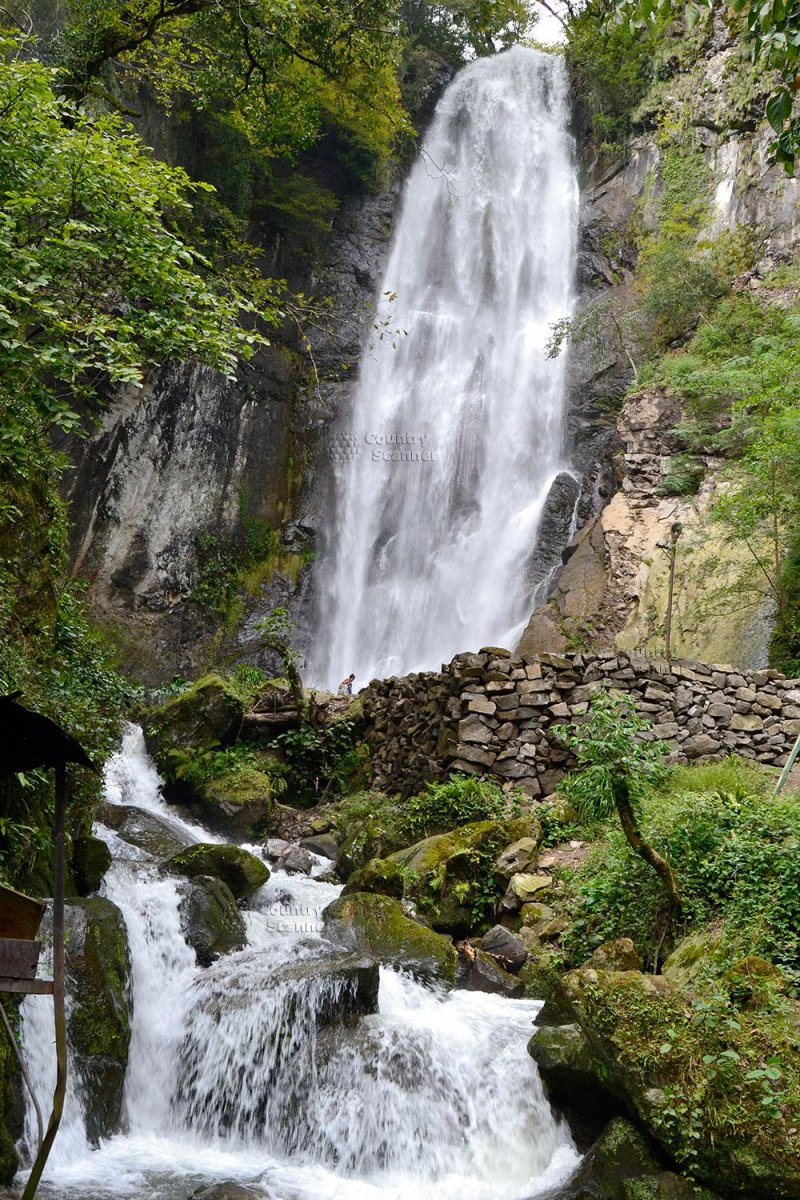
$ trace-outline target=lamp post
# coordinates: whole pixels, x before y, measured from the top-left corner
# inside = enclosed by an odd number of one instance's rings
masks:
[[[671,642],[675,576],[676,570],[677,544],[684,525],[677,519],[670,527],[670,541],[666,543],[658,543],[658,548],[664,551],[669,561],[669,575],[665,630],[665,656],[668,660],[671,655]]]

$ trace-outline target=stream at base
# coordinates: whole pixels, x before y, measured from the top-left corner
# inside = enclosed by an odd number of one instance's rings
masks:
[[[566,1128],[551,1112],[526,1046],[540,1003],[463,991],[447,992],[424,986],[401,973],[381,968],[378,1012],[346,1025],[321,1019],[343,996],[342,954],[321,934],[321,913],[341,888],[306,876],[274,871],[268,883],[250,898],[245,916],[248,946],[202,969],[181,933],[179,881],[160,873],[154,859],[98,826],[115,856],[101,891],[121,909],[127,927],[132,965],[133,1022],[124,1101],[125,1131],[93,1148],[87,1139],[80,1074],[74,1065],[64,1120],[39,1195],[54,1200],[103,1200],[108,1197],[185,1200],[198,1185],[231,1180],[257,1187],[274,1200],[513,1200],[540,1195],[569,1175],[579,1158]],[[130,727],[106,774],[108,801],[135,804],[168,819],[192,839],[217,840],[196,825],[187,825],[164,804],[139,728]],[[47,997],[28,997],[23,1004],[23,1041],[37,1093],[48,1104],[54,1077],[51,1003]],[[27,1114],[26,1139],[33,1135],[32,1113]]]

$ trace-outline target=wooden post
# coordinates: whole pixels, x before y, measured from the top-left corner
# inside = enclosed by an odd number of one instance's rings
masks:
[[[28,1180],[23,1191],[22,1200],[33,1200],[62,1118],[67,1082],[67,1040],[65,1002],[65,930],[64,907],[65,879],[66,774],[66,765],[61,761],[56,767],[55,826],[55,855],[53,913],[53,984],[55,1035],[57,1070],[52,1110],[46,1134],[41,1143]]]

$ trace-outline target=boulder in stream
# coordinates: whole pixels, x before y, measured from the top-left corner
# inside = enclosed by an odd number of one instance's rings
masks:
[[[179,826],[157,813],[134,806],[106,803],[99,809],[98,820],[116,832],[122,840],[160,861],[173,855],[192,844],[191,839]]]
[[[269,880],[270,872],[264,863],[242,847],[227,844],[197,843],[175,854],[164,863],[164,870],[190,878],[201,876],[210,876],[218,878],[226,885],[237,900],[249,895]]]
[[[210,876],[200,876],[182,881],[181,888],[183,895],[180,906],[181,927],[187,942],[195,951],[199,965],[206,967],[227,953],[243,948],[246,943],[246,932],[244,922],[233,895],[227,885],[218,878]]]
[[[385,965],[408,971],[419,980],[453,984],[456,976],[457,953],[449,938],[410,918],[397,899],[377,894],[357,893],[340,897],[324,910],[323,918],[326,935],[337,944],[369,955]]]
[[[619,1117],[612,1120],[584,1158],[573,1177],[565,1184],[548,1193],[541,1200],[716,1200],[714,1194],[665,1168],[656,1160],[644,1136],[627,1120]]]
[[[271,1200],[272,1193],[239,1184],[233,1181],[227,1181],[218,1184],[210,1185],[204,1185],[194,1191],[188,1200]]]
[[[525,983],[502,968],[495,958],[481,949],[465,945],[459,956],[457,986],[466,990],[502,995],[512,998],[521,998],[525,991]]]
[[[131,997],[130,962],[125,923],[120,909],[105,897],[68,901],[65,912],[67,980],[68,992],[72,999],[68,1019],[69,1040],[83,1084],[87,1135],[94,1144],[119,1130],[124,1086],[131,1032]]]
[[[102,839],[88,835],[74,839],[72,861],[75,884],[78,895],[87,896],[97,891],[105,874],[111,865],[112,857],[108,845]]]

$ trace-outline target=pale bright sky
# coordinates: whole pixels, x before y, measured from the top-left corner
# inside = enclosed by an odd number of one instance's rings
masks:
[[[535,40],[544,43],[559,43],[564,41],[564,31],[561,23],[541,6],[537,6],[540,16],[533,29],[533,36]]]

